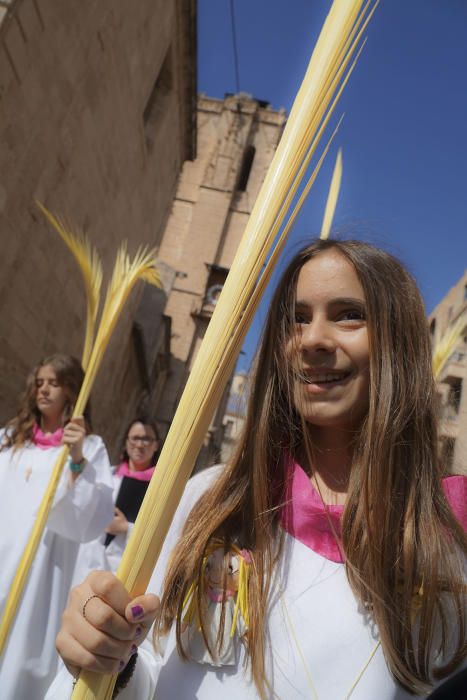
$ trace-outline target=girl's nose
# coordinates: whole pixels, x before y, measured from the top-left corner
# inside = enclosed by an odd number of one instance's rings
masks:
[[[330,325],[324,318],[316,318],[302,326],[301,331],[301,335],[299,344],[301,350],[308,352],[333,352],[336,348],[336,343],[334,334]]]

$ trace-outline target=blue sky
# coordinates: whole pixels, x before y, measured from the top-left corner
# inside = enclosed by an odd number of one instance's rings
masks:
[[[318,235],[337,148],[343,148],[344,174],[334,224],[338,233],[372,242],[399,256],[417,278],[429,313],[467,268],[467,0],[382,0],[368,29],[368,41],[339,107],[346,115],[334,148],[327,160],[292,233],[287,249],[294,250],[310,236]],[[234,0],[235,21],[239,61],[240,89],[289,111],[302,79],[320,29],[331,4],[330,0]],[[236,91],[229,0],[198,0],[198,90],[216,98]],[[264,303],[248,337],[242,362],[244,366],[252,352],[264,314]]]

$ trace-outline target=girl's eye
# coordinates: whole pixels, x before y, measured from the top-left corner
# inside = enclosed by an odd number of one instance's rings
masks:
[[[308,323],[308,321],[304,315],[299,313],[296,313],[295,316],[295,323],[301,325],[299,324],[304,324]]]
[[[365,321],[365,313],[361,310],[357,309],[353,309],[349,310],[343,312],[339,315],[338,320],[345,321]]]

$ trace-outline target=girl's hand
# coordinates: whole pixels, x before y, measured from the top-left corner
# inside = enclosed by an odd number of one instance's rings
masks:
[[[80,463],[83,459],[83,445],[86,434],[84,418],[80,416],[72,419],[64,428],[62,443],[68,445],[70,448],[70,456],[73,462]]]
[[[121,510],[114,506],[114,518],[106,529],[105,532],[112,535],[125,534],[128,532],[128,521],[124,514]]]
[[[108,674],[113,674],[121,672],[146,636],[155,618],[159,605],[159,599],[151,594],[140,596],[132,600],[121,582],[109,572],[97,571],[90,574],[83,583],[71,590],[68,605],[62,616],[62,625],[56,640],[56,648],[71,674],[76,678],[82,669]]]

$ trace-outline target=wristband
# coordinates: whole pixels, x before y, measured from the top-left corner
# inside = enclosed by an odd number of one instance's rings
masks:
[[[68,463],[69,468],[71,472],[75,474],[79,474],[83,471],[86,461],[84,457],[78,462],[77,463],[73,461],[70,456]]]

